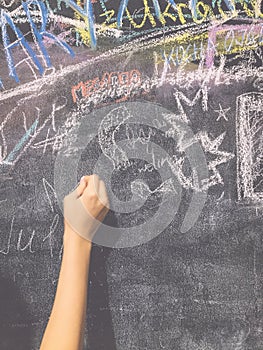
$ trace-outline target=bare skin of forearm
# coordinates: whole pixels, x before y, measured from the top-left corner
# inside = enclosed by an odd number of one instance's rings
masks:
[[[64,204],[68,209],[68,199],[73,200],[74,205],[70,207],[71,213],[75,218],[78,213],[73,211],[79,208],[76,202],[81,201],[82,205],[90,215],[84,214],[85,231],[85,235],[91,239],[85,239],[74,230],[74,225],[69,225],[72,215],[64,219],[64,247],[62,260],[57,289],[51,315],[46,328],[41,345],[40,350],[82,350],[85,324],[86,306],[90,258],[92,245],[91,240],[94,234],[106,215],[109,209],[109,203],[105,185],[101,179],[96,175],[92,175],[83,177],[73,196],[69,196]]]
[[[64,240],[64,249],[56,295],[52,311],[41,345],[40,350],[81,350],[83,347],[83,340],[85,323],[88,277],[92,243],[82,238],[65,225]]]

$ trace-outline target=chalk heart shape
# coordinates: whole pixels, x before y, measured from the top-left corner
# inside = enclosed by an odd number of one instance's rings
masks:
[[[91,238],[85,227],[85,219],[81,219],[82,225],[72,216],[73,208],[70,215],[65,213],[77,232],[86,239],[91,240],[98,245],[115,248],[121,248],[132,247],[146,243],[156,237],[164,231],[174,219],[181,203],[182,183],[171,152],[157,142],[158,137],[154,138],[154,134],[159,134],[166,137],[168,135],[176,145],[185,145],[181,153],[193,172],[195,187],[191,191],[191,199],[180,229],[181,233],[186,233],[193,227],[201,213],[207,197],[207,190],[196,190],[195,188],[202,188],[202,184],[208,177],[208,169],[206,159],[202,148],[196,140],[193,132],[189,126],[170,111],[156,104],[148,102],[126,102],[108,106],[95,110],[88,114],[83,113],[79,123],[67,136],[56,158],[54,166],[54,186],[62,213],[64,197],[78,184],[77,175],[80,160],[83,153],[92,140],[97,139],[101,149],[101,154],[97,157],[93,172],[99,176],[105,183],[109,198],[111,211],[116,217],[130,213],[139,213],[141,208],[147,206],[147,199],[157,194],[162,199],[153,215],[146,215],[143,223],[136,223],[132,226],[133,222],[123,227],[114,227],[109,224],[98,222],[99,228],[95,235]],[[144,179],[132,179],[130,186],[132,195],[129,201],[118,200],[111,188],[112,174],[118,175],[125,171],[126,173],[140,161],[148,166],[152,161],[152,157],[167,160],[158,170],[158,174],[162,182],[158,188],[152,189],[145,183]],[[132,140],[132,136],[125,140],[117,140],[117,135],[121,128],[128,126],[129,132],[134,127],[142,127],[152,131],[152,136],[145,136],[140,139]],[[78,207],[78,211],[84,213],[85,209]],[[151,153],[145,150],[151,146]]]

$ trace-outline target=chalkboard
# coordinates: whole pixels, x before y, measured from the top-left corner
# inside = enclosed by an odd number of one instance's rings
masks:
[[[262,26],[263,6],[261,1],[204,1],[143,0],[137,1],[75,0],[3,0],[1,4],[0,81],[0,217],[0,349],[38,349],[53,305],[63,249],[63,197],[75,187],[82,175],[96,173],[105,181],[109,194],[111,209],[95,237],[92,251],[84,350],[107,350],[259,350],[263,348],[262,324],[262,210],[263,206],[262,167],[263,113]]]

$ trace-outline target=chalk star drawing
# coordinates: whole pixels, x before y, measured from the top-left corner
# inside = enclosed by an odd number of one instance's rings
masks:
[[[228,121],[227,116],[226,118],[226,113],[231,109],[230,107],[225,109],[222,108],[221,104],[219,104],[220,109],[219,110],[215,110],[215,112],[219,114],[216,120],[217,121],[218,121],[222,118],[226,121]]]
[[[207,183],[203,185],[208,187],[208,188],[217,184],[224,184],[223,179],[217,167],[222,164],[229,162],[235,155],[231,153],[225,151],[219,150],[220,145],[221,146],[226,134],[225,132],[212,140],[206,131],[198,133],[197,138],[199,139],[204,150],[207,155],[209,154],[212,159],[208,161],[208,168],[211,173]]]

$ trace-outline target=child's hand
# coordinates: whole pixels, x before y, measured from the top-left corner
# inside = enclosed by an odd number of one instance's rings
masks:
[[[65,225],[67,226],[84,238],[88,240],[92,240],[93,236],[104,219],[109,210],[109,202],[104,182],[96,175],[82,177],[79,185],[76,190],[71,193],[64,198],[64,213]]]

